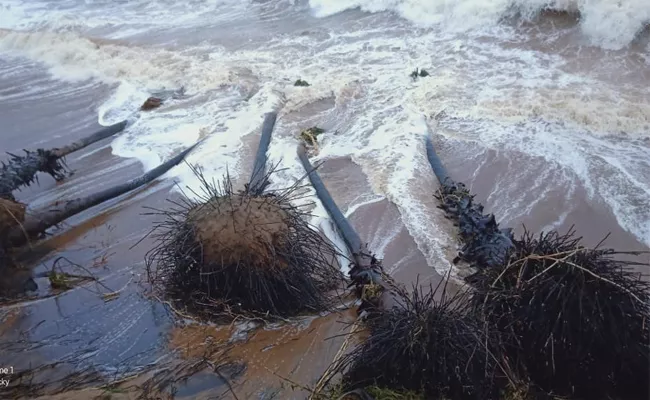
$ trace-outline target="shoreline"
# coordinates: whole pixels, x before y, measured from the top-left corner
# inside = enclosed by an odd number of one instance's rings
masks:
[[[174,328],[164,306],[143,296],[146,286],[143,256],[153,245],[150,238],[131,249],[149,230],[155,217],[143,216],[144,207],[167,208],[172,179],[166,179],[71,218],[64,224],[72,227],[41,243],[47,254],[34,269],[35,273],[47,271],[55,259],[63,257],[90,269],[112,290],[125,289],[116,300],[105,303],[98,294],[79,288],[22,308],[16,307],[19,313],[0,323],[4,341],[17,340],[20,332],[28,331],[34,342],[54,336],[47,347],[29,350],[21,346],[7,353],[17,369],[26,356],[46,362],[81,349],[90,353],[94,346],[105,346],[90,359],[110,367],[121,359],[147,351],[151,353],[136,361],[144,364],[171,349],[168,336],[184,328]],[[303,365],[319,366],[317,372],[303,370],[293,378],[306,385],[314,384],[340,345],[342,340],[316,341],[340,334],[345,327],[337,313],[307,319],[311,322],[299,328],[285,327],[255,332],[256,339],[242,346],[234,355],[256,366],[243,374],[244,381],[279,382],[278,377],[259,367],[271,361],[288,373]],[[436,285],[442,278],[427,261],[402,221],[397,205],[385,199],[358,207],[348,218],[364,239],[381,247],[387,272],[409,289],[417,279],[420,285]],[[68,159],[68,166],[78,172],[59,185],[50,178],[43,176],[39,185],[17,193],[19,200],[40,206],[65,196],[79,196],[139,175],[143,168],[136,160],[113,156],[110,144],[105,141],[81,151]],[[598,230],[604,225],[614,232],[605,245],[632,244],[633,249],[648,249],[616,223],[614,217],[604,209],[589,204],[584,195],[575,197],[586,202],[568,214],[562,227],[568,227],[571,220],[577,221],[576,228],[591,245],[603,238]],[[347,158],[327,159],[319,172],[340,207],[345,210],[359,193],[352,193],[347,187],[373,192],[360,167]],[[89,122],[86,127],[78,121],[90,121],[95,125],[96,113],[92,106],[77,114],[81,117],[76,121],[63,112],[56,133],[44,140],[34,138],[41,129],[32,129],[33,135],[9,135],[14,147],[53,147],[82,136],[93,129]],[[475,176],[476,164],[450,154],[443,157],[453,178],[471,185],[479,200],[491,212],[488,192],[494,177],[507,171],[498,168],[498,161]],[[240,173],[235,184],[241,184],[250,174],[258,135],[254,133],[242,137]],[[529,219],[533,232],[536,224],[542,224],[546,215],[553,215],[553,199],[550,206],[538,208],[537,214]],[[209,332],[183,345],[194,346],[215,333]],[[249,395],[259,390],[258,385],[248,383],[241,388]],[[47,278],[38,279],[40,297],[46,294]],[[423,189],[433,204],[435,187]],[[452,259],[455,249],[446,249],[447,256]],[[199,388],[206,384],[199,379],[194,385]],[[99,102],[99,92],[89,96]],[[454,229],[449,222],[442,229]],[[431,174],[431,170],[422,170],[422,174]],[[287,390],[284,395],[298,394]],[[48,107],[44,103],[36,109]]]

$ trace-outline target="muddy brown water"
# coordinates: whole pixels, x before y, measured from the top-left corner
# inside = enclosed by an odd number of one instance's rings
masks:
[[[59,294],[52,293],[47,278],[38,278],[39,292],[30,300],[0,308],[0,351],[3,366],[12,366],[17,370],[73,355],[83,356],[83,364],[94,365],[107,374],[118,373],[127,369],[199,356],[209,344],[234,342],[226,357],[219,353],[214,363],[229,362],[221,377],[203,371],[178,387],[177,396],[183,398],[261,398],[304,399],[309,393],[297,386],[314,386],[340,350],[355,318],[351,310],[319,316],[310,316],[267,327],[198,325],[187,322],[180,324],[165,305],[149,297],[143,258],[154,243],[146,237],[157,217],[145,214],[145,207],[166,208],[173,180],[162,180],[71,218],[51,233],[57,235],[30,248],[33,269],[36,274],[50,270],[56,261],[58,267],[76,274],[92,273],[102,284],[88,283]],[[0,108],[0,120],[9,121],[0,140],[0,148],[14,152],[22,148],[53,147],[70,142],[96,129],[96,106],[102,102],[108,87],[81,87],[61,105],[55,97],[43,96],[31,107],[7,105]],[[58,185],[48,176],[40,176],[40,183],[17,193],[17,199],[37,208],[58,200],[81,196],[136,176],[143,172],[139,163],[112,155],[108,140],[68,156],[68,165],[76,173]],[[401,220],[399,209],[386,199],[357,208],[350,216],[350,221],[366,242],[386,231],[396,232],[384,246],[384,265],[397,281],[406,285],[437,285],[441,279],[434,266],[430,266]],[[578,188],[568,205],[564,196],[553,197],[553,191],[524,217],[506,222],[520,233],[522,223],[535,232],[554,221],[563,210],[568,212],[557,226],[563,231],[573,224],[588,244],[596,244],[610,231],[608,245],[629,250],[648,250],[645,246],[620,227],[605,206],[588,202],[583,188]],[[488,210],[499,205],[499,192],[490,183],[522,164],[531,175],[538,168],[553,168],[540,160],[517,154],[478,149],[474,158],[454,157],[455,142],[436,136],[436,144],[453,177],[468,184]],[[348,158],[328,159],[320,169],[321,176],[342,209],[347,209],[357,194],[372,191],[362,170]],[[256,145],[256,135],[244,138],[245,159],[252,159]],[[58,398],[87,398],[104,392],[96,390],[63,394]],[[431,195],[436,189],[429,171],[424,170],[429,186],[421,188],[423,197]],[[439,215],[434,219],[453,235],[453,226]],[[517,176],[522,190],[526,190],[531,176]],[[115,298],[106,302],[101,294],[119,290]],[[456,249],[447,248],[444,253],[451,259]],[[131,398],[129,394],[117,394],[112,398]]]

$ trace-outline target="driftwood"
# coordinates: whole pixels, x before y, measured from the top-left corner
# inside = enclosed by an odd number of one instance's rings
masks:
[[[123,121],[118,123],[104,128],[93,134],[71,144],[60,148],[56,148],[47,150],[43,149],[38,149],[34,151],[25,150],[25,156],[20,156],[9,153],[10,159],[0,167],[0,198],[14,200],[13,191],[37,181],[37,173],[42,172],[51,175],[55,180],[59,181],[65,177],[66,167],[64,157],[67,155],[120,132],[126,127],[128,121]]]

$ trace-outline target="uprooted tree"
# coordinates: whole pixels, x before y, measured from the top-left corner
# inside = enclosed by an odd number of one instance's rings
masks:
[[[143,186],[158,178],[182,161],[186,155],[196,147],[197,143],[150,171],[138,177],[116,186],[102,190],[88,196],[67,201],[35,211],[25,213],[25,205],[6,199],[0,199],[0,270],[14,266],[13,254],[20,250],[21,246],[44,233],[50,228],[75,215],[90,208]],[[33,280],[27,276],[27,284],[33,286]],[[3,274],[5,280],[8,274]]]
[[[29,185],[37,180],[37,173],[41,172],[49,174],[57,181],[62,180],[65,176],[66,169],[65,156],[106,138],[116,134],[124,130],[128,121],[123,121],[104,128],[93,134],[64,147],[51,149],[38,149],[34,151],[24,150],[25,154],[24,156],[9,154],[10,158],[7,162],[3,162],[0,168],[0,198],[11,200],[15,200],[12,193],[13,191]]]
[[[299,182],[287,189],[266,191],[272,171],[266,171],[266,155],[276,117],[275,113],[269,113],[265,118],[259,147],[251,178],[243,190],[235,191],[228,176],[220,186],[208,182],[199,170],[194,169],[200,179],[202,192],[193,198],[185,196],[170,210],[154,210],[164,218],[153,231],[158,244],[147,256],[148,277],[160,294],[180,308],[201,319],[213,320],[238,316],[269,318],[292,316],[304,312],[317,312],[328,308],[332,301],[331,291],[339,286],[342,277],[336,265],[336,251],[328,241],[304,219],[309,216],[302,208],[294,206],[292,201],[299,187]]]
[[[2,162],[0,169],[0,198],[15,200],[12,192],[37,181],[37,173],[40,172],[48,174],[58,181],[65,178],[67,170],[65,159],[67,155],[121,132],[127,127],[129,121],[126,120],[107,126],[92,134],[68,145],[60,148],[29,150],[24,150],[25,154],[21,156],[9,153],[9,160]],[[157,99],[157,107],[168,99],[181,99],[185,97],[185,90],[183,86],[177,90],[164,90],[153,94],[152,99]],[[142,108],[148,108],[146,102]]]
[[[466,279],[470,285],[467,292],[435,301],[433,287],[427,294],[417,287],[409,294],[386,276],[379,260],[372,256],[339,210],[311,165],[303,149],[299,154],[319,197],[340,231],[354,257],[349,276],[361,302],[362,315],[367,335],[359,346],[335,362],[333,369],[342,375],[342,382],[336,387],[341,399],[371,399],[374,392],[378,399],[547,399],[556,398],[593,399],[639,399],[648,397],[647,377],[650,373],[648,324],[650,284],[630,268],[641,263],[622,259],[636,254],[582,246],[572,231],[565,235],[552,232],[536,236],[527,233],[516,239],[511,231],[500,229],[493,215],[483,215],[483,208],[462,184],[452,181],[427,139],[427,152],[432,168],[442,184],[438,197],[447,216],[457,224],[462,250],[453,262],[466,261],[476,272]]]
[[[345,399],[372,399],[371,390],[390,391],[390,398],[418,399],[422,398],[481,399],[492,398],[499,389],[497,376],[506,376],[497,368],[498,363],[485,345],[486,339],[482,325],[467,312],[469,308],[468,297],[464,294],[446,297],[443,288],[442,301],[435,300],[438,288],[425,292],[415,285],[413,292],[409,293],[397,284],[385,273],[381,262],[372,254],[340,210],[307,157],[305,148],[300,146],[298,155],[321,201],[336,225],[353,257],[349,274],[350,284],[360,302],[358,310],[367,332],[365,340],[348,354],[334,362],[329,380],[337,373],[342,375],[342,381],[338,387],[336,398]]]
[[[458,227],[462,250],[455,261],[464,260],[476,271],[465,280],[472,286],[471,302],[474,315],[481,320],[486,328],[498,332],[497,346],[508,359],[519,376],[524,376],[543,390],[557,395],[591,399],[600,398],[637,399],[650,397],[647,379],[650,374],[650,305],[650,282],[632,268],[649,265],[630,259],[641,252],[623,252],[599,247],[586,248],[572,229],[566,235],[553,231],[536,236],[526,231],[520,238],[515,238],[510,229],[500,229],[493,215],[484,215],[483,210],[463,184],[455,182],[449,177],[434,149],[431,139],[427,137],[427,156],[441,187],[437,196],[445,213]]]

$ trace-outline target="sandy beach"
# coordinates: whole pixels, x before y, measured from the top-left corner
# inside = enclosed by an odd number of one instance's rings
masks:
[[[247,3],[199,1],[188,13],[163,1],[133,2],[111,17],[102,2],[87,7],[76,0],[60,9],[43,0],[30,5],[12,0],[0,0],[0,14],[11,17],[0,23],[0,149],[7,152],[62,146],[123,118],[133,120],[125,132],[68,156],[65,162],[74,173],[59,184],[45,174],[33,185],[14,194],[32,210],[92,193],[138,176],[202,138],[208,139],[186,159],[217,181],[228,171],[239,188],[251,173],[264,111],[279,111],[268,159],[280,169],[271,182],[275,188],[286,187],[305,175],[295,153],[299,131],[316,125],[325,129],[313,161],[334,199],[395,280],[404,285],[436,286],[450,273],[453,293],[467,271],[451,263],[458,250],[455,226],[443,216],[434,195],[439,186],[427,162],[423,137],[429,135],[453,179],[466,184],[503,227],[513,227],[516,234],[554,229],[564,233],[573,226],[589,247],[609,236],[603,246],[632,251],[650,251],[650,95],[644,87],[650,71],[647,28],[627,41],[627,31],[591,37],[590,19],[577,20],[573,11],[544,14],[520,23],[486,24],[460,33],[443,24],[418,20],[406,6],[388,10],[348,7],[344,1],[291,4],[273,1]],[[200,373],[178,387],[177,398],[304,399],[309,394],[302,388],[314,386],[340,350],[355,318],[352,310],[301,318],[272,326],[180,324],[167,305],[150,295],[144,259],[154,244],[148,234],[157,220],[147,209],[168,209],[181,189],[197,187],[188,165],[181,165],[150,185],[69,218],[46,239],[26,249],[25,261],[37,277],[56,267],[98,279],[56,295],[45,276],[36,278],[39,289],[29,301],[0,307],[0,365],[21,368],[83,354],[83,363],[109,375],[154,364],[175,365],[240,337],[226,357],[220,350],[211,355],[213,364],[224,364],[221,376]],[[155,111],[138,112],[141,103],[156,89],[186,87],[188,98],[170,101]],[[304,203],[316,201],[312,223],[321,229],[333,226],[311,190]],[[408,74],[416,67],[426,67],[433,76],[412,80]],[[60,398],[87,398],[102,391],[67,393]],[[297,78],[309,80],[311,87],[293,87]],[[329,237],[340,247],[342,240],[330,232]],[[128,394],[113,393],[111,398],[131,398]],[[119,291],[108,301],[101,295]],[[595,10],[581,10],[593,19]]]

